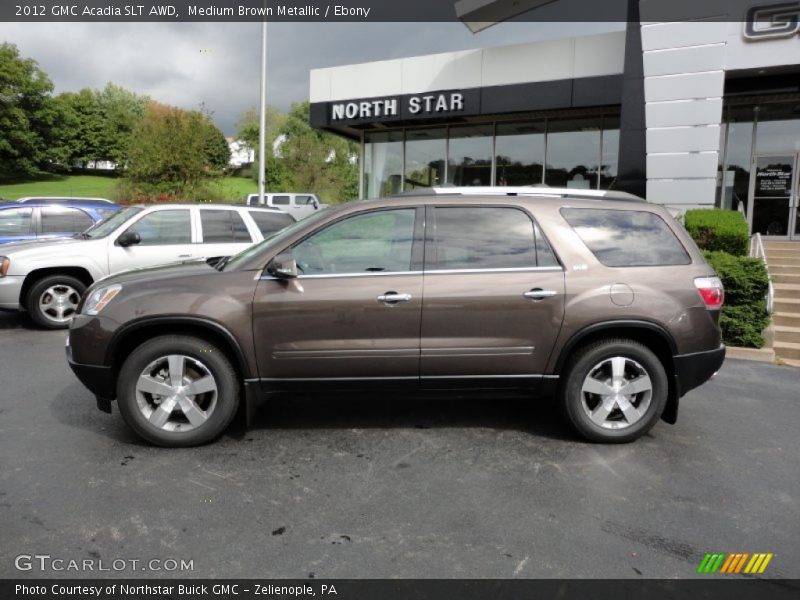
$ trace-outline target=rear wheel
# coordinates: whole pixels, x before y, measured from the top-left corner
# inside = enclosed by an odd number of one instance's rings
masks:
[[[39,326],[49,329],[63,329],[68,327],[72,318],[76,313],[80,298],[86,289],[86,285],[76,278],[68,275],[53,275],[44,277],[33,284],[27,295],[25,305],[32,320]]]
[[[570,360],[560,392],[560,404],[563,412],[576,431],[589,440],[598,442],[617,443],[630,442],[642,436],[654,426],[660,417],[666,404],[668,389],[668,381],[665,369],[659,358],[646,346],[632,340],[616,339],[597,342],[581,350]]]
[[[239,385],[236,373],[228,360],[218,348],[201,339],[187,336],[162,336],[144,343],[131,353],[122,366],[117,385],[119,408],[125,422],[138,434],[154,444],[170,447],[184,447],[204,444],[220,436],[235,416],[239,400]]]

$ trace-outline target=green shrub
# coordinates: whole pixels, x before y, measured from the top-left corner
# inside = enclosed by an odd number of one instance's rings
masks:
[[[749,237],[748,226],[742,214],[736,211],[721,209],[694,209],[686,212],[684,218],[684,225],[691,236],[701,249],[709,251],[722,251],[737,256],[744,256],[748,254],[749,244]]]
[[[722,281],[725,288],[725,301],[720,320],[724,342],[729,345],[745,347],[761,347],[764,343],[761,333],[768,325],[770,320],[766,308],[765,298],[768,288],[768,273],[761,259],[739,256],[734,256],[725,252],[705,252],[705,257]]]

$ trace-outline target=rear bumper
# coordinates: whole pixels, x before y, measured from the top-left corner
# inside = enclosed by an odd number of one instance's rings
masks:
[[[714,350],[683,355],[677,355],[673,357],[678,395],[678,398],[709,380],[721,367],[725,359],[726,349],[724,345],[720,345],[720,347]]]

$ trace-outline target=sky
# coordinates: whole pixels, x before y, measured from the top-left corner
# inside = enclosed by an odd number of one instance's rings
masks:
[[[188,109],[197,109],[203,104],[226,135],[236,134],[236,124],[244,113],[258,104],[260,79],[260,23],[188,23],[0,23],[0,41],[16,44],[22,56],[35,59],[55,84],[55,93],[91,88],[101,88],[111,82],[158,101]],[[292,103],[308,99],[309,70],[317,68],[459,50],[623,30],[625,23],[504,23],[474,35],[461,23],[329,23],[270,23],[268,33],[268,103],[285,111]]]

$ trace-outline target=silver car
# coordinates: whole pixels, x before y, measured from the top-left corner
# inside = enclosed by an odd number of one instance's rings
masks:
[[[82,294],[93,282],[112,274],[127,270],[196,259],[204,259],[232,255],[270,236],[295,220],[292,215],[277,209],[223,205],[167,204],[168,205],[132,206],[124,209],[73,238],[5,244],[0,251],[0,310],[27,310],[34,322],[47,329],[66,328],[75,312]]]

